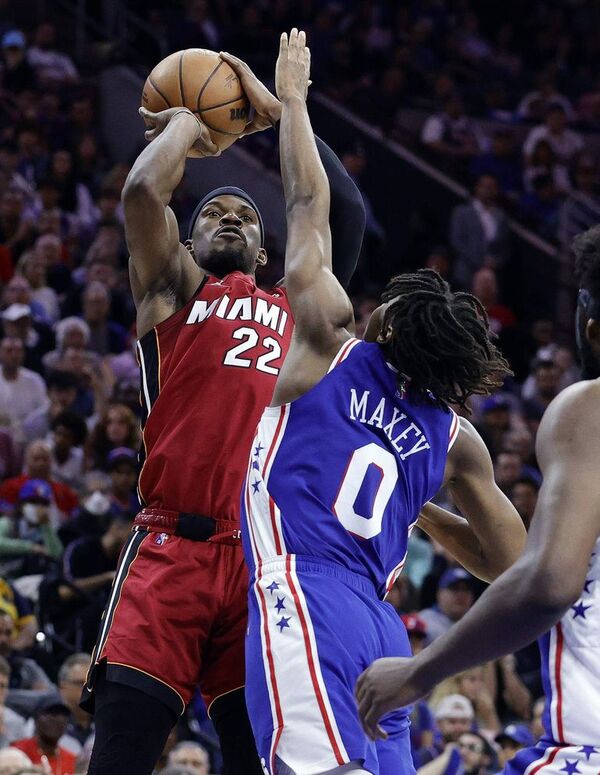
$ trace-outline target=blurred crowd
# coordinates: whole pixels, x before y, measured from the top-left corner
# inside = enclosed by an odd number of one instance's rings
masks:
[[[138,507],[139,377],[135,351],[135,314],[129,286],[120,194],[129,166],[111,161],[100,128],[98,86],[93,73],[61,46],[56,24],[44,18],[17,26],[0,4],[0,772],[85,772],[93,735],[92,719],[78,707],[78,699],[120,552]],[[185,3],[129,3],[143,11],[155,35],[134,41],[143,64],[187,46],[226,47],[245,59],[263,76],[272,65],[272,44],[281,30],[302,23],[309,31],[315,79],[326,92],[390,135],[408,143],[451,174],[472,184],[472,197],[452,211],[447,241],[432,248],[424,263],[481,299],[515,373],[496,396],[472,401],[472,418],[493,456],[497,480],[528,526],[542,479],[535,458],[535,438],[540,419],[553,397],[579,377],[572,349],[561,340],[551,319],[525,323],[502,301],[503,269],[510,253],[508,215],[516,215],[547,239],[565,241],[598,220],[596,156],[585,140],[600,122],[600,83],[590,67],[597,49],[597,2],[534,2],[525,19],[515,3],[437,0],[334,2],[250,2],[191,0]],[[413,754],[424,775],[491,772],[541,733],[541,687],[537,649],[533,647],[445,682],[413,712]],[[441,634],[467,611],[483,588],[418,529],[411,538],[407,567],[389,598],[404,620],[415,651]],[[171,775],[221,771],[212,727],[198,698],[173,734],[156,772]],[[354,293],[358,336],[380,300],[370,286]],[[359,142],[341,154],[345,167],[358,183],[369,159]],[[367,245],[387,239],[367,196]],[[423,124],[411,139],[399,118],[407,106],[423,112]],[[184,189],[173,200],[182,224],[194,204]],[[278,279],[282,258],[275,255],[264,284]]]

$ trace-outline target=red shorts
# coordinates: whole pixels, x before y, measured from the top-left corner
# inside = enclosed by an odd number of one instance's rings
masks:
[[[136,527],[123,550],[107,608],[104,614],[84,694],[84,707],[93,708],[94,675],[99,664],[106,660],[107,679],[134,687],[159,698],[179,715],[183,712],[199,684],[207,707],[219,696],[244,686],[244,642],[247,623],[248,575],[239,538],[233,539],[231,532],[215,535],[207,541],[197,541]]]

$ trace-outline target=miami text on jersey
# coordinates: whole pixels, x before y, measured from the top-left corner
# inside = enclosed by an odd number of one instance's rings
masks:
[[[413,421],[407,422],[408,417],[395,406],[390,413],[385,397],[380,398],[375,405],[377,399],[370,397],[371,390],[364,390],[359,400],[356,389],[351,387],[349,413],[352,420],[383,430],[393,446],[403,460],[417,453],[431,448],[424,433]]]
[[[201,323],[212,315],[227,320],[252,320],[277,332],[280,336],[284,333],[289,314],[277,304],[269,303],[266,299],[250,296],[231,300],[227,294],[209,303],[205,300],[201,299],[195,301],[186,320],[186,325]]]

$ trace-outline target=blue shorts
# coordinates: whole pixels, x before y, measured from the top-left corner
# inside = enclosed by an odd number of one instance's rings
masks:
[[[541,739],[536,746],[520,750],[505,766],[503,771],[504,775],[559,775],[569,773],[576,775],[597,775],[600,770],[600,747],[558,744]]]
[[[315,775],[351,762],[358,762],[372,775],[414,775],[410,746],[408,712],[404,710],[389,714],[381,723],[389,735],[388,741],[376,744],[368,740],[359,723],[354,688],[358,677],[377,657],[410,656],[410,646],[404,625],[390,604],[379,601],[370,582],[334,563],[289,555],[261,564],[249,591],[249,622],[246,645],[246,699],[254,734],[265,771],[271,775]]]

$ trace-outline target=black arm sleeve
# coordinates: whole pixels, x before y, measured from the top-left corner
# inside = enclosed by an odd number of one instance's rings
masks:
[[[362,244],[366,221],[366,213],[361,193],[335,154],[320,138],[316,137],[317,149],[329,181],[331,201],[330,208],[330,225],[332,241],[332,270],[343,287],[347,287],[356,267]]]

